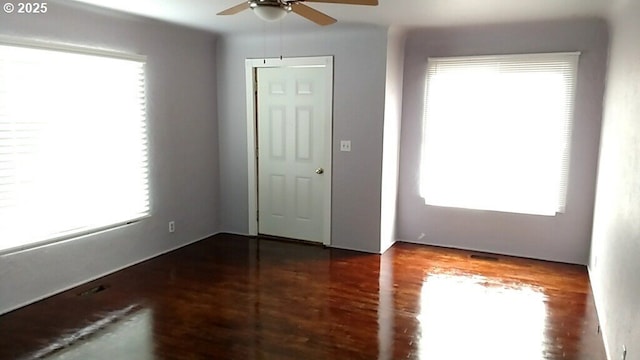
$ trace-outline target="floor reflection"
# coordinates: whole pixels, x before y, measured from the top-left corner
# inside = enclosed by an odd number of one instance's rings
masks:
[[[597,319],[586,271],[583,267],[507,257],[494,261],[473,258],[469,252],[397,243],[382,256],[285,242],[252,239],[231,235],[222,235],[210,241],[203,241],[76,288],[0,317],[0,360],[53,359],[109,359],[268,359],[287,360],[368,359],[491,360],[606,360],[600,336],[596,331]]]
[[[394,275],[393,262],[391,256],[380,256],[379,285],[378,321],[378,359],[383,360],[392,359],[394,350],[393,341],[394,343],[394,286]]]
[[[528,359],[541,359],[544,352],[544,336],[546,317],[545,295],[541,290],[526,284],[505,284],[497,280],[475,275],[445,274],[434,274],[427,277],[422,285],[420,302],[419,325],[419,357],[423,359],[491,359],[495,360]]]
[[[108,314],[101,319],[60,339],[49,346],[32,355],[29,359],[66,360],[84,360],[88,359],[103,360],[122,359],[149,360],[154,359],[153,348],[152,319],[152,313],[150,309],[141,309],[133,305],[128,307]]]

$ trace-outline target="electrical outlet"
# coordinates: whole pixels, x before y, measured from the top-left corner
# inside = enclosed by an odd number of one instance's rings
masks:
[[[175,221],[170,221],[168,224],[168,229],[170,233],[174,233],[175,231]]]
[[[351,141],[349,140],[341,140],[340,143],[340,151],[345,152],[350,152],[351,150]]]
[[[622,360],[626,360],[627,353],[627,349],[625,345],[623,345],[622,354],[621,358]]]

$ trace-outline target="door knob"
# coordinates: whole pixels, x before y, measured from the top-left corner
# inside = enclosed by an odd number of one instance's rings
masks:
[[[315,173],[318,174],[322,174],[324,173],[324,169],[323,168],[319,168],[315,170]]]

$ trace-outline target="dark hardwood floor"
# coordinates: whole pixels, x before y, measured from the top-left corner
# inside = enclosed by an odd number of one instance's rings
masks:
[[[399,243],[381,256],[295,243],[253,239],[239,236],[219,235],[132,267],[0,317],[0,359],[356,359],[510,359],[571,359],[596,360],[605,359],[587,274],[585,267],[509,257],[470,257],[470,252]]]

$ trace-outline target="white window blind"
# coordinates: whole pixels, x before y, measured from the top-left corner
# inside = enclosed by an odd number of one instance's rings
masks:
[[[123,224],[147,216],[149,212],[148,156],[145,93],[145,58],[100,52],[93,53],[69,47],[56,49],[0,44],[0,251],[7,251],[92,232]]]
[[[426,203],[430,205],[544,215],[553,215],[564,211],[567,187],[574,96],[579,53],[550,53],[513,55],[442,58],[429,58],[426,78],[423,144],[421,167],[420,192]]]

